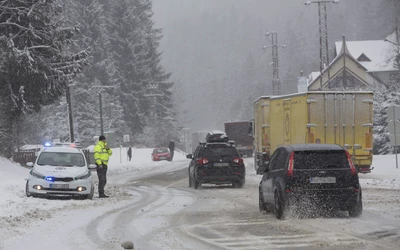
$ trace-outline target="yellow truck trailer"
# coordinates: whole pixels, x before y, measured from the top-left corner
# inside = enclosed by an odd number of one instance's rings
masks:
[[[363,91],[313,91],[280,96],[269,96],[261,97],[254,102],[254,120],[253,124],[255,169],[259,175],[258,168],[269,161],[270,157],[278,146],[282,145],[308,143],[318,143],[337,144],[342,146],[347,149],[352,156],[358,171],[362,173],[367,173],[371,172],[372,156],[373,110],[373,92]]]

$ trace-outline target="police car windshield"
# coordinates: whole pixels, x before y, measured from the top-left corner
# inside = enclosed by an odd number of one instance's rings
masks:
[[[44,152],[42,153],[41,153],[37,162],[37,165],[46,165],[55,166],[76,167],[84,167],[85,165],[85,161],[83,155],[78,153],[52,152]]]

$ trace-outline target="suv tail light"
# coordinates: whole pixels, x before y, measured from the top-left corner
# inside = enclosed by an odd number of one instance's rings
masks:
[[[243,159],[241,158],[235,158],[234,157],[233,162],[239,164],[243,164]]]
[[[346,154],[350,167],[350,169],[351,175],[357,175],[357,171],[351,158],[351,156],[347,150],[346,151],[345,150]]]
[[[290,154],[288,167],[287,176],[293,176],[294,172],[293,170],[294,160],[294,152],[291,152]]]
[[[208,163],[209,162],[208,159],[204,158],[201,158],[197,160],[197,163],[200,165],[204,165]]]

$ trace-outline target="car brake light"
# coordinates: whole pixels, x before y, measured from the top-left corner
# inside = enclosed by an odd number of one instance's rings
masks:
[[[197,160],[197,163],[201,165],[204,165],[208,163],[209,162],[208,159],[205,158],[201,158]]]
[[[233,162],[239,164],[243,164],[243,159],[241,158],[235,158],[234,157]]]
[[[351,175],[357,175],[357,171],[351,158],[351,156],[347,150],[346,151],[345,150],[346,154],[350,167],[350,169]]]
[[[293,176],[294,172],[293,170],[294,160],[294,152],[291,152],[289,159],[288,169],[287,176]]]

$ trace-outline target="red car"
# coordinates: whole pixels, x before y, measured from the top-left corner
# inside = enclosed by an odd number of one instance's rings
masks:
[[[170,153],[168,148],[155,148],[152,153],[152,159],[153,161],[168,160],[170,159]]]

